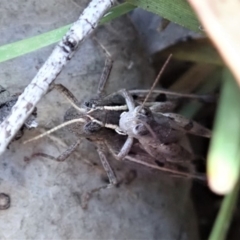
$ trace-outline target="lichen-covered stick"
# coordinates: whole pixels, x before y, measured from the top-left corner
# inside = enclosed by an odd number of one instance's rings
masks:
[[[115,0],[92,0],[76,22],[72,26],[63,38],[57,45],[48,59],[31,82],[25,89],[23,93],[19,97],[17,103],[13,107],[11,113],[0,125],[0,156],[4,151],[19,129],[20,129],[24,122],[34,109],[36,105],[41,98],[47,91],[50,85],[57,77],[65,65],[72,57],[76,51],[78,46],[85,38],[91,34],[96,27],[100,19],[109,8],[114,4]]]

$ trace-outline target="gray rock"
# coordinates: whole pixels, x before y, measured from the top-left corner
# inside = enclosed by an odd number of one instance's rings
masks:
[[[79,148],[67,161],[60,163],[41,158],[35,158],[29,161],[23,161],[30,157],[32,153],[42,152],[57,156],[65,150],[67,146],[74,142],[74,136],[63,129],[48,137],[23,145],[23,141],[40,133],[42,127],[46,130],[61,123],[69,104],[59,93],[53,91],[45,96],[38,105],[38,122],[41,128],[28,131],[21,140],[11,144],[9,149],[0,157],[0,192],[9,195],[11,199],[11,207],[0,212],[0,239],[174,239],[197,239],[197,229],[195,216],[189,196],[190,181],[183,179],[176,179],[164,174],[135,164],[118,162],[113,159],[111,161],[119,179],[123,179],[123,184],[118,188],[105,189],[93,194],[87,203],[87,208],[83,210],[84,198],[90,190],[104,185],[106,177],[93,145],[84,140]],[[77,19],[81,11],[86,5],[86,1],[49,0],[45,1],[10,1],[1,0],[1,8],[5,9],[0,21],[0,26],[7,26],[1,30],[1,45],[39,34],[70,23]],[[154,76],[146,57],[138,43],[138,37],[131,24],[127,18],[123,17],[113,22],[100,27],[95,34],[96,38],[108,49],[114,60],[114,65],[107,88],[108,93],[124,88],[132,89],[138,87],[145,88],[152,84]],[[82,100],[95,93],[99,78],[104,65],[105,56],[100,47],[91,39],[87,39],[70,62],[59,76],[56,82],[61,83],[68,87],[78,99]],[[0,79],[0,84],[12,92],[21,92],[34,76],[52,51],[53,45],[40,50],[1,64]]]

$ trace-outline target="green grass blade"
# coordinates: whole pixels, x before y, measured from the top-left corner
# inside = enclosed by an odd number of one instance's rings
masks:
[[[222,194],[226,194],[230,192],[234,187],[239,179],[240,161],[239,151],[240,141],[240,109],[239,105],[240,101],[240,93],[239,88],[236,82],[231,74],[228,70],[224,70],[223,75],[223,79],[222,90],[218,108],[217,113],[215,118],[214,131],[210,146],[210,150],[208,156],[207,169],[209,185],[212,190],[217,193]]]
[[[109,22],[114,19],[120,17],[120,16],[125,14],[131,11],[137,7],[127,2],[126,2],[124,3],[123,3],[110,9],[104,16],[100,21],[100,24],[105,24],[103,23]]]
[[[21,40],[20,41],[4,45],[0,47],[0,62],[3,62],[17,57],[37,50],[55,43],[61,40],[64,35],[70,27],[71,25],[72,24],[65,26],[59,28],[39,35],[29,38]],[[136,7],[131,4],[127,3],[124,3],[112,8],[111,8],[107,14],[100,20],[100,24],[103,24],[112,20],[134,9]]]
[[[226,196],[225,197],[222,203],[221,208],[219,212],[210,235],[209,240],[222,240],[226,239],[227,232],[237,203],[238,196],[240,183],[238,182],[232,192],[230,193]]]
[[[126,1],[130,3],[145,10],[152,12],[162,17],[180,25],[197,32],[202,32],[200,25],[201,26],[194,12],[191,8],[186,0],[132,0],[128,0]]]
[[[67,25],[67,26],[62,27],[39,35],[12,43],[4,45],[0,47],[0,62],[3,62],[11,59],[25,54],[34,51],[52,44],[58,42],[67,31],[71,25]]]

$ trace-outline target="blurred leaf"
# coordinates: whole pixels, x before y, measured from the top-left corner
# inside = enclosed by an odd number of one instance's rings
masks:
[[[217,68],[213,73],[209,75],[205,78],[205,82],[200,86],[196,93],[199,94],[206,94],[214,92],[219,86],[222,74],[221,68],[219,67],[217,67]],[[201,109],[204,104],[205,103],[203,103],[199,101],[192,101],[182,107],[178,112],[180,114],[190,119],[192,119],[197,112]]]
[[[202,23],[203,27],[208,34],[214,44],[227,65],[232,72],[238,82],[240,87],[240,73],[239,69],[240,53],[240,36],[238,28],[240,24],[240,1],[236,0],[223,1],[215,0],[187,0],[191,4]]]
[[[237,203],[238,196],[240,183],[238,182],[232,192],[230,193],[226,196],[225,197],[223,201],[219,212],[210,235],[209,240],[222,240],[226,239],[227,232]]]
[[[186,0],[128,0],[126,1],[138,7],[142,8],[146,10],[154,13],[173,22],[190,29],[197,32],[202,32],[199,21],[198,20],[194,12],[191,8]]]
[[[100,24],[105,24],[103,23],[109,22],[114,19],[120,17],[120,16],[125,14],[131,11],[137,7],[127,2],[124,3],[120,4],[119,5],[112,8],[106,13],[100,21]]]
[[[226,194],[230,192],[234,187],[239,179],[240,161],[239,151],[240,141],[240,109],[239,105],[240,101],[240,94],[238,85],[229,71],[230,70],[224,70],[223,75],[223,79],[222,90],[218,108],[217,113],[215,119],[214,129],[214,133],[211,141],[209,155],[208,153],[207,171],[209,183],[210,188],[215,192],[219,194]]]
[[[216,67],[215,65],[211,65],[203,63],[196,63],[191,67],[179,78],[171,85],[169,89],[176,92],[187,93],[189,93],[195,91],[202,83],[206,81],[207,77],[207,76],[211,75],[212,72],[215,71]]]
[[[192,39],[185,41],[179,42],[159,52],[159,54],[164,54],[162,55],[167,56],[171,53],[173,54],[173,58],[176,59],[187,61],[199,62],[213,64],[218,65],[222,65],[224,64],[216,49],[213,46],[210,41],[206,38],[201,38],[203,39]]]

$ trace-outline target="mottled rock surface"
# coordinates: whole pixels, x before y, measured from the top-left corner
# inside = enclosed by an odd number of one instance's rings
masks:
[[[197,239],[196,219],[189,196],[190,183],[186,180],[180,179],[174,179],[160,172],[150,170],[138,165],[129,163],[119,163],[113,159],[112,163],[119,179],[123,179],[123,184],[118,188],[102,190],[93,194],[86,206],[83,198],[90,190],[106,184],[106,176],[103,170],[93,145],[84,140],[78,149],[66,162],[60,163],[41,158],[35,158],[30,161],[25,161],[35,152],[43,152],[57,156],[75,141],[74,136],[63,129],[48,137],[23,145],[23,141],[40,133],[41,128],[48,129],[61,123],[69,104],[59,93],[53,91],[43,98],[38,105],[38,121],[40,128],[26,132],[21,140],[11,144],[9,148],[0,158],[0,192],[9,195],[12,203],[8,209],[0,210],[0,239],[174,239]],[[39,34],[70,23],[76,20],[87,3],[79,0],[71,1],[64,0],[32,1],[8,1],[2,0],[0,24],[1,37],[0,41],[1,45]],[[111,92],[121,88],[147,87],[153,82],[154,76],[147,59],[140,48],[137,35],[128,19],[124,17],[97,29],[96,37],[110,52],[115,62],[106,91]],[[56,82],[65,84],[80,101],[95,93],[99,78],[104,65],[105,56],[99,46],[91,39],[87,39],[70,62],[59,76]],[[1,64],[0,79],[0,85],[12,92],[21,92],[34,76],[52,51],[53,45],[35,52]],[[83,205],[88,208],[83,209]]]

